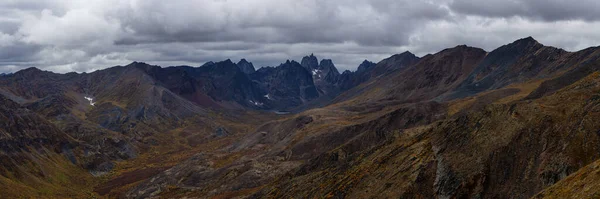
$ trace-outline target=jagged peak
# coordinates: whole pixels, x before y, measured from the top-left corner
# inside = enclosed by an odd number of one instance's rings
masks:
[[[238,64],[241,63],[250,63],[252,62],[248,62],[245,58],[242,58],[238,63]]]
[[[309,54],[311,55],[307,55],[302,58],[304,59],[317,59],[317,58],[314,54],[314,53]]]
[[[230,64],[234,64],[232,60],[231,59],[227,59],[223,61],[220,63]]]
[[[329,64],[329,63],[333,64],[333,61],[330,59],[322,59],[320,63],[323,64]]]
[[[363,72],[376,65],[376,64],[372,62],[365,59],[358,67],[356,71],[359,73]]]
[[[366,59],[364,60],[363,60],[362,64],[365,64],[374,63]]]
[[[290,59],[286,60],[286,62],[280,64],[278,67],[284,66],[288,66],[297,65],[301,66],[301,64],[294,60],[288,60]]]
[[[205,66],[214,65],[215,63],[213,61],[209,61],[207,62],[200,67]]]
[[[254,67],[253,63],[246,60],[247,59],[242,58],[237,64],[238,65],[249,65],[253,67]]]

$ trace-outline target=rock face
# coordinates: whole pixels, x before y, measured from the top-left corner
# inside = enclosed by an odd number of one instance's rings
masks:
[[[3,155],[17,154],[24,151],[31,150],[40,150],[44,148],[48,149],[51,152],[60,152],[62,149],[62,145],[68,146],[75,145],[75,141],[51,123],[34,112],[20,107],[20,105],[0,95],[0,118],[2,122],[0,122],[0,148]],[[11,162],[6,162],[2,162],[7,164]]]
[[[311,72],[319,67],[319,63],[317,57],[312,54],[311,55],[303,57],[301,61],[302,68],[303,66],[307,71]]]
[[[247,74],[251,74],[255,72],[255,69],[252,63],[247,61],[246,59],[241,59],[237,64],[241,71]]]
[[[157,66],[152,66],[142,63],[136,63],[130,64],[142,70],[160,82],[173,92],[203,107],[222,108],[244,108],[268,110],[289,110],[304,109],[309,106],[317,106],[327,104],[330,100],[341,92],[338,81],[340,74],[331,60],[323,59],[319,65],[316,56],[312,55],[303,58],[302,64],[292,61],[288,61],[276,67],[265,67],[255,71],[251,63],[243,59],[235,65],[229,60],[221,62],[209,62],[198,68],[186,66],[182,66],[162,68]]]
[[[319,94],[313,80],[313,75],[297,62],[288,60],[288,61],[276,67],[264,67],[249,76],[257,85],[262,92],[262,99],[258,102],[278,110],[285,110],[291,107],[299,106],[308,101],[318,98]]]
[[[234,102],[243,106],[261,108],[256,104],[261,102],[262,98],[261,92],[244,72],[235,64],[229,60],[215,63],[211,62],[207,63],[200,67],[196,67],[183,66],[163,68],[156,66],[152,66],[145,64],[133,64],[137,67],[143,70],[152,77],[166,86],[170,90],[201,106],[216,107],[223,106],[225,102]]]
[[[352,88],[368,80],[369,80],[370,76],[368,73],[376,64],[367,60],[364,60],[358,67],[356,71],[354,72],[347,70],[345,71],[339,76],[337,85],[338,84],[341,90],[347,90]]]
[[[318,71],[316,74],[318,78],[318,80],[321,80],[329,83],[334,84],[336,83],[340,74],[337,69],[334,65],[331,59],[322,59],[319,65]]]
[[[376,66],[376,64],[367,60],[364,60],[358,67],[356,71],[358,73],[363,73],[367,71],[371,68],[375,66]]]

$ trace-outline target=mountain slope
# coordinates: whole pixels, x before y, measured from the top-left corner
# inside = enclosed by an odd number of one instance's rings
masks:
[[[600,84],[600,52],[597,48],[568,52],[540,44],[532,38],[524,38],[490,52],[462,45],[419,58],[408,52],[393,56],[378,63],[363,62],[357,71],[339,74],[331,60],[319,60],[313,55],[303,58],[302,62],[288,61],[277,67],[265,67],[255,71],[244,71],[249,62],[210,62],[200,67],[181,66],[164,68],[136,62],[124,67],[115,67],[91,73],[57,74],[31,69],[0,77],[1,117],[21,119],[16,123],[6,123],[1,154],[12,154],[6,157],[25,157],[27,161],[40,159],[42,170],[50,168],[49,178],[33,169],[22,172],[13,160],[3,162],[1,184],[24,191],[35,190],[34,195],[11,193],[16,197],[45,196],[35,186],[41,184],[68,195],[47,194],[56,197],[82,196],[65,189],[78,177],[93,185],[95,193],[107,197],[143,198],[152,197],[177,198],[190,197],[209,198],[301,198],[305,197],[368,198],[514,198],[549,197],[555,194],[589,196],[595,192],[580,185],[595,187],[595,166],[600,156],[598,115]],[[274,114],[271,110],[305,110],[287,114]],[[65,181],[53,181],[67,171],[73,171]],[[34,178],[17,178],[12,173],[33,174]],[[32,183],[26,179],[46,179],[45,183]],[[43,149],[14,152],[16,148]]]
[[[325,196],[359,198],[388,197],[419,198],[528,198],[600,157],[598,145],[600,138],[597,133],[600,127],[593,122],[599,116],[595,110],[599,107],[596,94],[599,88],[599,73],[597,72],[553,94],[531,102],[523,101],[506,104],[489,105],[485,107],[422,127],[410,128],[405,130],[393,128],[381,132],[374,130],[369,133],[376,135],[388,135],[378,143],[367,144],[367,148],[356,150],[357,144],[366,142],[362,139],[348,143],[317,157],[268,186],[252,197],[318,197]]]
[[[339,96],[335,101],[344,104],[354,105],[364,103],[375,103],[391,100],[405,102],[414,102],[431,100],[444,93],[453,89],[467,77],[478,63],[486,56],[486,52],[480,49],[464,46],[458,46],[454,48],[447,49],[433,55],[429,55],[420,59],[420,61],[412,65],[404,65],[410,63],[399,62],[397,68],[400,68],[389,74],[379,78],[374,79],[366,83],[352,89]],[[393,63],[392,60],[403,59],[392,57],[406,56],[406,54],[394,56],[377,64],[373,70],[384,63]]]

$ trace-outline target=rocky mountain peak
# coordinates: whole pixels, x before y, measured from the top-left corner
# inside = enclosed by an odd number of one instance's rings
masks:
[[[340,74],[339,72],[333,63],[334,62],[330,59],[322,59],[318,67],[312,71],[314,80],[315,79],[323,79],[327,82],[332,83],[336,83],[337,79]]]
[[[241,59],[237,64],[241,71],[247,74],[251,74],[255,72],[255,69],[252,63],[247,61],[246,59]]]
[[[524,42],[535,43],[539,43],[538,41],[531,36],[529,36],[524,38],[523,38],[516,41],[517,42]]]
[[[210,62],[207,62],[204,64],[199,67],[201,67],[210,66],[216,64],[212,61],[208,61]]]
[[[224,64],[225,64],[229,65],[234,64],[232,60],[231,59],[227,59],[221,62]]]
[[[416,55],[409,51],[406,51],[404,52],[396,55],[406,56],[413,57],[418,57]]]
[[[361,73],[364,72],[370,68],[376,65],[376,64],[367,60],[365,60],[358,66],[357,71],[357,73]]]
[[[534,47],[540,47],[544,46],[532,37],[531,36],[517,40],[510,44],[506,45],[507,47],[511,48],[520,49],[524,49]]]
[[[311,71],[318,68],[319,65],[317,57],[312,54],[311,52],[311,55],[303,57],[303,58],[301,61],[301,65],[306,69],[309,71]]]
[[[332,60],[330,59],[322,59],[320,63],[318,68],[321,69],[331,68],[335,68],[335,67]]]

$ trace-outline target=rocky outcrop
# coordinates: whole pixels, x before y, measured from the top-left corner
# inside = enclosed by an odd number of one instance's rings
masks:
[[[250,62],[249,62],[245,59],[241,59],[237,64],[237,65],[243,73],[247,74],[251,74],[255,72],[255,70],[254,65]]]
[[[364,60],[358,67],[356,71],[354,72],[347,70],[342,73],[338,78],[338,79],[337,83],[341,90],[347,90],[357,86],[360,84],[369,80],[371,76],[368,73],[376,64],[367,60]]]
[[[313,75],[297,62],[288,60],[277,67],[263,67],[250,76],[257,85],[260,90],[263,91],[261,100],[257,102],[276,110],[284,110],[301,105],[319,97],[319,94],[313,80]]]
[[[303,66],[307,71],[311,72],[319,67],[319,63],[317,57],[312,54],[311,55],[303,57],[301,61],[302,68]]]

